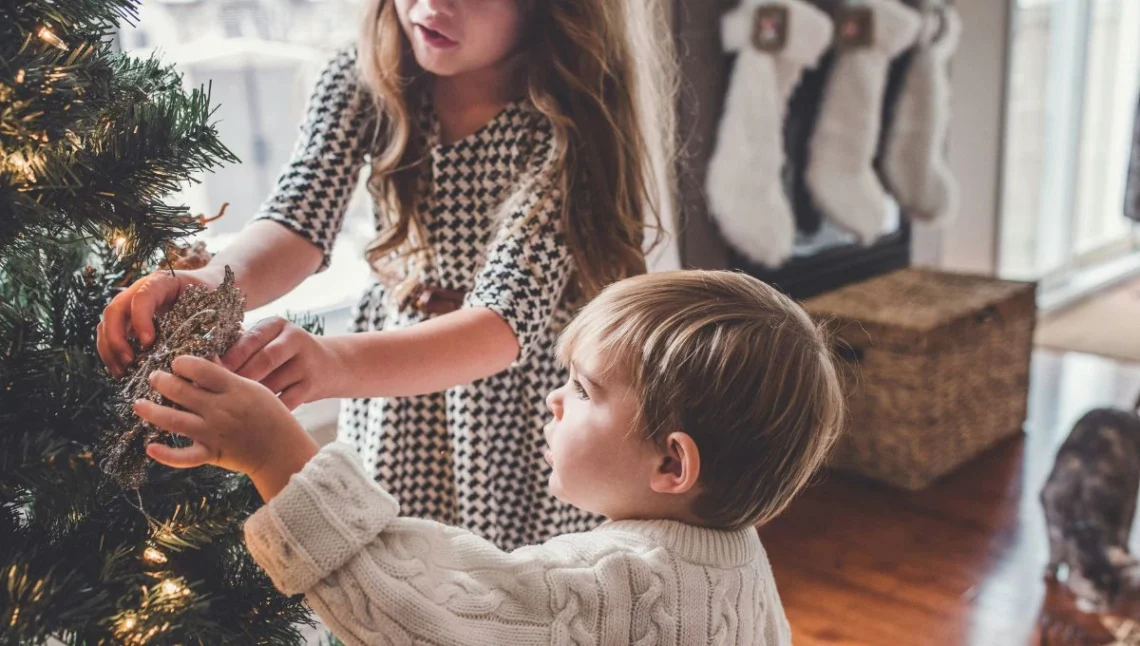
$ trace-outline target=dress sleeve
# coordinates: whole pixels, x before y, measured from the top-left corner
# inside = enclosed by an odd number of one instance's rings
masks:
[[[370,98],[360,85],[356,62],[356,47],[348,47],[339,51],[323,69],[309,99],[305,118],[290,160],[279,176],[274,190],[262,205],[255,218],[278,222],[318,247],[324,254],[319,272],[328,267],[333,244],[341,228],[346,210],[367,155],[375,111]]]
[[[547,333],[551,318],[573,273],[573,259],[568,246],[561,218],[563,198],[548,161],[506,209],[496,233],[486,251],[484,263],[465,299],[464,307],[484,307],[496,312],[508,323],[516,335],[520,349],[515,365],[525,361],[538,346],[551,342]]]

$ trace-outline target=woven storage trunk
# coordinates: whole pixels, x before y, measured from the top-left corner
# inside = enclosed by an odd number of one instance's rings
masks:
[[[1035,285],[917,269],[904,269],[811,299],[803,305],[818,320],[827,321],[836,335],[849,411],[848,427],[832,454],[832,467],[855,472],[906,489],[920,489],[1002,439],[1020,432],[1026,413],[1030,359],[1036,316]]]

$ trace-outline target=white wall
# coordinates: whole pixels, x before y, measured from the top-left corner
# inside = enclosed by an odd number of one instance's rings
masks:
[[[1011,31],[1010,26],[1012,0],[959,0],[956,4],[963,20],[964,28],[962,41],[953,65],[952,123],[950,137],[950,165],[960,184],[961,190],[960,210],[956,219],[941,231],[924,226],[916,227],[913,251],[916,264],[991,275],[996,274],[1000,210],[1005,110],[1005,92]]]

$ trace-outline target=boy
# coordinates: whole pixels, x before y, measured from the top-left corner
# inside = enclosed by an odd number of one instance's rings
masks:
[[[544,430],[551,493],[562,500],[610,519],[594,531],[559,536],[545,543],[505,553],[474,534],[427,520],[398,518],[399,503],[366,476],[353,450],[335,444],[320,450],[273,393],[208,361],[180,356],[170,373],[154,373],[153,385],[186,412],[140,401],[135,408],[144,419],[195,441],[188,449],[152,444],[147,452],[161,463],[184,468],[208,463],[248,474],[268,504],[249,519],[244,530],[250,551],[285,594],[301,594],[346,644],[789,644],[790,633],[768,561],[754,528],[777,517],[815,472],[842,425],[842,397],[826,336],[796,304],[760,281],[731,272],[681,271],[639,276],[614,284],[583,309],[561,336],[558,355],[571,367],[570,381],[546,397],[552,418]]]

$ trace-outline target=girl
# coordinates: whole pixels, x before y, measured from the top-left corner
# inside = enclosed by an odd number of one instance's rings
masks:
[[[99,352],[114,373],[122,374],[133,358],[128,335],[153,343],[153,313],[173,302],[186,284],[219,284],[225,265],[231,266],[251,308],[270,302],[325,267],[360,168],[369,163],[379,236],[367,250],[377,276],[356,309],[354,335],[315,337],[279,318],[260,322],[223,359],[226,367],[271,389],[290,407],[328,397],[348,398],[340,416],[339,439],[353,445],[380,484],[401,500],[405,513],[472,529],[506,549],[593,526],[595,517],[555,501],[545,490],[548,468],[541,451],[544,395],[566,379],[554,356],[554,340],[576,306],[616,280],[645,271],[642,232],[659,224],[669,182],[659,183],[672,140],[670,61],[647,0],[370,0],[358,46],[339,53],[319,78],[293,158],[256,220],[203,270],[155,274],[130,287],[109,305],[99,329]]]

